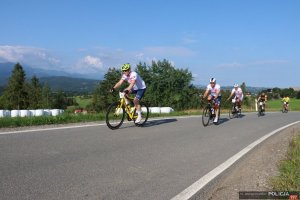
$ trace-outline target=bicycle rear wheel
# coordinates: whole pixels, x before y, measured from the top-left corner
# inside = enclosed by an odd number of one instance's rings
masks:
[[[139,126],[144,126],[148,119],[149,115],[149,108],[147,104],[143,102],[140,102],[141,108],[142,119],[139,123],[135,123],[135,121],[137,117],[136,108],[134,111],[134,118],[133,118],[135,125],[141,127]]]
[[[212,118],[211,115],[210,107],[206,106],[208,107],[206,107],[203,109],[202,120],[203,126],[207,126],[209,123],[209,122],[211,119]]]
[[[229,109],[229,118],[231,119],[235,117],[235,112],[236,114],[235,109],[236,108],[232,107],[230,108]]]
[[[125,116],[125,111],[124,107],[121,107],[120,102],[115,102],[109,106],[106,115],[106,123],[109,128],[115,130],[113,129],[118,129],[122,124],[124,120]]]

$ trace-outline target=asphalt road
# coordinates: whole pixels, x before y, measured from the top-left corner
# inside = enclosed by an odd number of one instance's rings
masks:
[[[131,123],[125,124],[118,130],[110,130],[104,125],[26,132],[5,134],[0,128],[0,200],[13,199],[43,200],[54,199],[142,199],[146,200],[161,199],[170,199],[179,193],[236,153],[261,137],[278,128],[293,122],[300,120],[300,112],[291,112],[287,114],[277,113],[268,113],[262,117],[258,117],[255,113],[246,114],[242,118],[229,120],[227,115],[221,116],[221,122],[218,126],[212,125],[203,128],[200,117],[161,119],[149,122],[145,128],[135,127]]]

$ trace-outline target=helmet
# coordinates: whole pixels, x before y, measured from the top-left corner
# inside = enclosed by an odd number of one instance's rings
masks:
[[[123,66],[121,68],[122,71],[127,71],[131,69],[131,65],[128,63],[127,63],[123,64]]]
[[[216,79],[215,78],[211,78],[210,81],[210,83],[216,83]]]
[[[239,87],[239,85],[238,84],[234,84],[234,87]]]

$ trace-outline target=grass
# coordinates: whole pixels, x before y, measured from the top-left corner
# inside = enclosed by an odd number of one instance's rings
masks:
[[[282,109],[282,103],[280,99],[276,100],[267,101],[267,109],[270,110],[274,111],[278,111]],[[300,99],[291,99],[289,105],[289,110],[292,111],[300,110]]]
[[[87,106],[91,104],[92,100],[92,98],[84,98],[80,96],[76,96],[75,99],[79,106],[79,107],[84,108],[88,107]]]
[[[88,122],[105,120],[105,115],[103,114],[95,114],[81,115],[83,114],[78,115],[72,114],[66,114],[68,113],[56,116],[49,116],[29,117],[18,117],[12,118],[8,117],[0,118],[0,128],[30,126],[41,125],[60,124],[69,123]]]
[[[299,136],[294,137],[291,141],[289,147],[289,148],[286,159],[282,161],[281,162],[279,166],[279,175],[275,177],[272,177],[270,181],[274,191],[300,191],[300,134],[297,135]]]
[[[32,125],[60,124],[73,123],[80,122],[105,121],[105,113],[90,113],[86,115],[80,114],[76,115],[71,112],[65,112],[65,114],[54,117],[49,116],[33,117],[28,117],[20,118],[22,117],[12,118],[0,118],[0,128],[9,127],[34,126]],[[168,114],[155,114],[151,113],[149,117],[163,117],[174,116],[197,115],[202,115],[202,108],[197,109],[193,109],[182,111],[175,111]],[[267,111],[279,111],[282,105],[280,100],[273,100],[268,102]],[[86,98],[76,97],[76,100],[81,108],[84,108],[91,103],[91,99]],[[290,105],[290,110],[300,110],[300,99],[292,99]],[[247,108],[242,106],[242,112],[251,112],[255,111],[254,105],[252,108]],[[228,109],[221,109],[221,114],[228,114]]]

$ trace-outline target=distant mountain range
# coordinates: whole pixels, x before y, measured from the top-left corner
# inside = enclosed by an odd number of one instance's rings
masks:
[[[94,91],[96,86],[99,82],[99,80],[88,79],[81,76],[77,74],[69,74],[65,72],[52,70],[45,70],[41,69],[33,68],[29,66],[21,64],[25,72],[27,79],[31,79],[33,75],[37,76],[41,84],[46,84],[50,87],[52,91],[56,91],[61,90],[67,92],[90,93]],[[7,83],[9,78],[16,63],[0,63],[0,95],[3,89],[3,85],[4,87]]]

